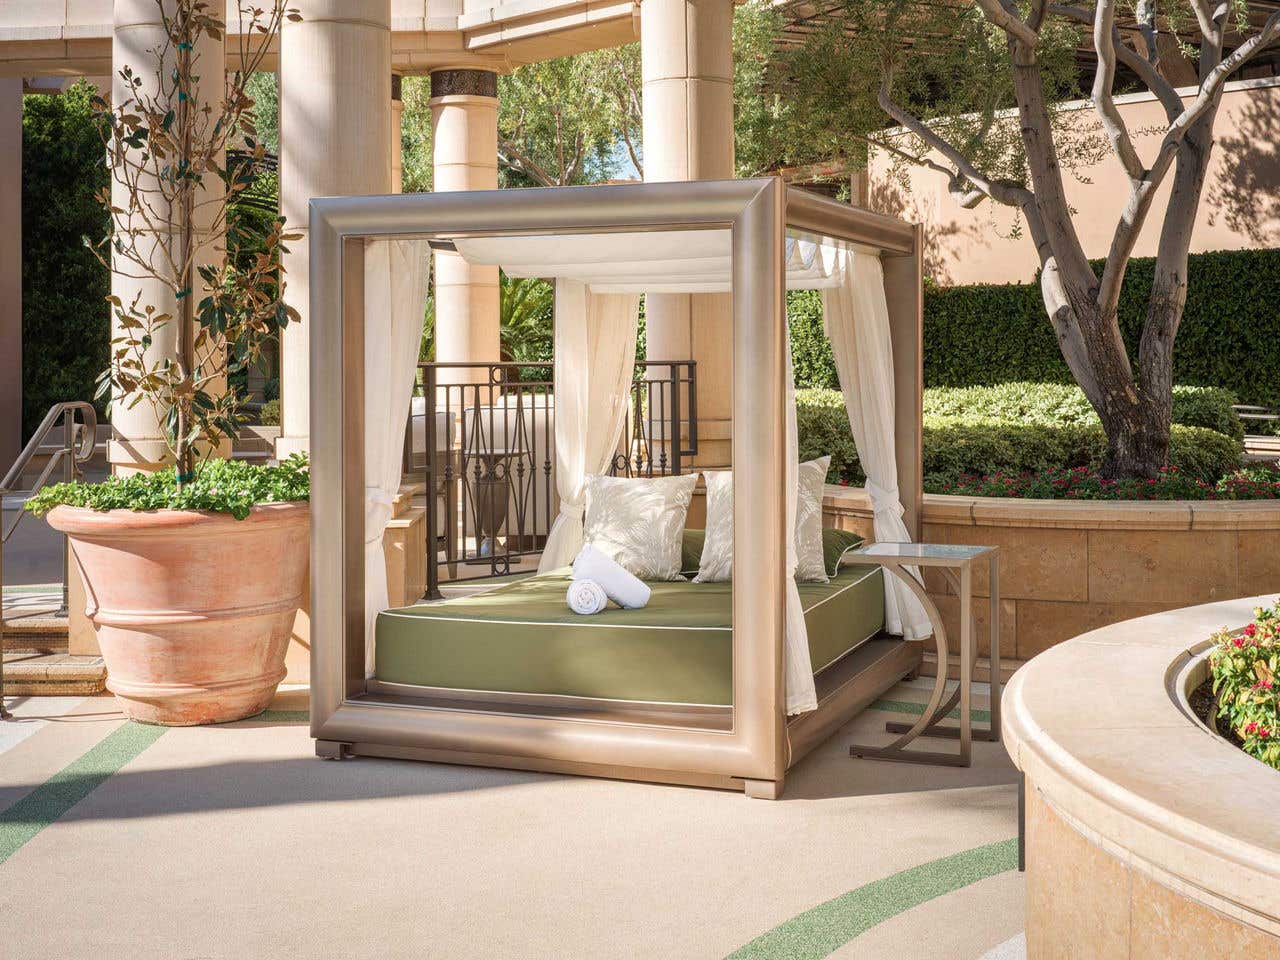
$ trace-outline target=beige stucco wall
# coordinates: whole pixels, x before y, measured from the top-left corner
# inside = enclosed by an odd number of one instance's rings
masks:
[[[1193,235],[1192,252],[1280,246],[1280,79],[1229,83],[1216,123],[1217,143],[1210,162],[1206,187]],[[986,201],[973,210],[964,209],[948,194],[946,178],[931,170],[912,168],[904,185],[891,171],[890,157],[882,152],[873,156],[870,167],[870,207],[926,225],[926,274],[944,284],[1025,282],[1032,279],[1039,266],[1029,237],[1010,238],[1017,218],[1013,209]],[[1105,257],[1120,212],[1128,196],[1128,181],[1118,160],[1107,148],[1101,160],[1066,176],[1068,198],[1077,211],[1074,221],[1088,257]],[[1148,93],[1119,98],[1120,108],[1142,157],[1149,163],[1157,150],[1165,118],[1162,106]],[[1134,254],[1153,256],[1169,188],[1167,183],[1158,195]],[[1093,107],[1079,103],[1070,113],[1082,123],[1093,124]]]

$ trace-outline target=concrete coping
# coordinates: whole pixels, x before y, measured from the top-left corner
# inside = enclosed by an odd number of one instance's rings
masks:
[[[960,525],[1041,528],[1183,530],[1280,529],[1280,500],[1230,501],[1086,501],[1016,498],[986,498],[925,494],[923,502],[923,522]],[[825,489],[823,504],[828,511],[870,515],[870,500],[862,488],[828,484]]]
[[[1032,789],[1068,824],[1099,848],[1186,897],[1274,936],[1280,933],[1280,774],[1210,732],[1183,707],[1186,690],[1204,676],[1201,664],[1211,632],[1224,627],[1239,629],[1252,618],[1254,608],[1275,602],[1273,595],[1200,605],[1134,619],[1087,633],[1045,651],[1017,671],[1004,692],[1002,731],[1006,748]]]

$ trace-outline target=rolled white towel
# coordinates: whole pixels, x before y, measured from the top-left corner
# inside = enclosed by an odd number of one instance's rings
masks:
[[[650,599],[651,591],[650,587],[615,561],[597,549],[589,545],[583,547],[573,564],[572,573],[573,580],[591,580],[599,584],[611,600],[626,609],[636,609],[644,607]]]
[[[592,580],[572,580],[567,591],[566,598],[568,605],[578,615],[592,615],[597,614],[604,610],[608,602],[607,594],[599,584]]]

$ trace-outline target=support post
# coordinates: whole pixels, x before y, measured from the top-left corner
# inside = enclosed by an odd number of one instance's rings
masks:
[[[127,65],[142,82],[144,92],[155,93],[158,74],[155,51],[164,47],[167,34],[163,16],[176,14],[180,0],[164,0],[163,9],[153,0],[116,0],[113,6],[112,64],[112,101],[120,105],[131,95],[119,73]],[[108,458],[116,474],[156,471],[172,464],[161,415],[148,402],[131,405],[128,399],[115,398],[111,409],[112,439],[108,447]],[[127,305],[140,294],[139,308],[149,305],[177,317],[183,314],[172,286],[155,278],[136,278],[137,267],[118,257],[111,281],[111,292]],[[225,40],[204,34],[195,48],[200,79],[195,92],[196,104],[215,104],[222,98],[225,79]],[[212,203],[192,217],[196,244],[202,248],[196,260],[196,299],[200,298],[198,268],[216,255],[213,245],[222,228],[217,225]],[[165,232],[182,228],[183,211],[162,209],[158,191],[147,194],[160,230],[148,241],[157,245],[174,242]],[[177,321],[154,331],[149,358],[179,357],[181,334]],[[205,174],[197,204],[220,197],[225,187],[212,172]],[[115,206],[128,210],[128,188],[112,178],[111,189]],[[127,334],[113,318],[112,338]],[[230,455],[228,443],[214,453]],[[172,65],[176,65],[178,53],[174,50]],[[140,185],[147,189],[145,178]]]
[[[643,100],[644,175],[646,182],[733,178],[734,172],[732,0],[643,0],[641,7],[641,40]],[[729,466],[732,416],[732,351],[726,348],[732,341],[731,297],[727,294],[652,294],[646,295],[647,359],[656,361],[695,360],[699,366],[699,446],[695,466]],[[671,438],[677,450],[681,438]]]
[[[281,384],[282,430],[275,448],[278,458],[309,449],[310,426],[308,204],[313,197],[392,193],[392,106],[390,0],[291,0],[303,19],[282,24],[280,44],[280,169],[281,211],[291,231],[303,234],[282,258],[287,284],[286,300],[302,314],[302,322],[286,326],[281,338]]]
[[[437,192],[497,189],[497,74],[483,69],[447,69],[431,73],[431,106],[433,141],[433,189]],[[435,360],[441,362],[490,363],[500,361],[500,295],[498,267],[469,264],[454,252],[436,251],[434,267],[435,311]],[[442,383],[480,380],[488,376],[484,367],[442,369],[439,376]]]

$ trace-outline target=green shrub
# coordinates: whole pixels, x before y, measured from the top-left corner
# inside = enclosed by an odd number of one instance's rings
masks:
[[[209,511],[229,514],[244,520],[255,504],[309,500],[310,482],[307,457],[296,453],[278,466],[262,466],[234,460],[211,459],[197,464],[194,478],[179,488],[173,470],[136,474],[128,477],[114,476],[100,483],[60,483],[45,488],[26,502],[25,509],[39,517],[60,504],[101,511],[124,509],[143,511],[164,509]]]
[[[95,88],[79,81],[59,96],[31,95],[23,97],[22,170],[22,253],[23,433],[26,440],[53,404],[69,400],[89,400],[94,397],[96,377],[108,364],[110,339],[109,274],[81,241],[86,236],[98,239],[108,230],[108,216],[95,199],[95,193],[108,184],[103,144],[95,126],[90,98]],[[100,416],[106,415],[105,401],[97,403]]]
[[[1192,254],[1189,260],[1187,301],[1174,348],[1174,376],[1178,383],[1222,387],[1235,393],[1243,403],[1280,404],[1280,338],[1275,337],[1275,320],[1280,314],[1280,285],[1273,281],[1280,272],[1280,248]],[[1038,281],[1026,284],[926,287],[924,307],[924,376],[928,386],[963,386],[1016,381],[1073,382],[1043,308]],[[1121,329],[1131,356],[1135,356],[1149,298],[1155,259],[1133,258],[1127,270],[1119,308]]]
[[[1105,454],[1105,435],[1096,420],[1070,419],[1080,411],[1067,402],[1061,405],[1063,419],[1055,422],[1048,411],[1055,408],[1052,396],[1038,406],[1036,415],[1010,415],[1008,419],[978,415],[964,416],[927,413],[924,420],[923,465],[927,486],[933,490],[967,475],[984,476],[1000,473],[1036,473],[1059,468],[1083,467],[1096,469]],[[797,418],[801,459],[832,454],[829,482],[863,483],[864,479],[847,421],[842,397],[837,391],[814,389],[797,391]],[[1239,467],[1241,449],[1238,440],[1202,426],[1173,424],[1169,460],[1186,477],[1212,484]],[[949,404],[954,397],[945,397],[936,403],[929,401],[931,409],[956,409]]]
[[[1079,387],[1072,384],[1012,382],[989,386],[928,388],[923,395],[924,416],[960,417],[1035,422],[1049,425],[1069,423],[1098,424],[1098,418]],[[1173,388],[1172,419],[1174,423],[1208,428],[1242,441],[1245,429],[1232,407],[1237,398],[1229,391],[1218,388],[1178,385]]]
[[[259,418],[260,424],[264,426],[279,426],[281,423],[281,407],[279,398],[266,401],[262,406],[260,411]]]
[[[1218,703],[1218,717],[1226,720],[1225,726],[1241,741],[1245,752],[1280,770],[1280,689],[1277,678],[1280,673],[1280,621],[1275,610],[1259,608],[1254,610],[1254,618],[1237,636],[1224,629],[1211,635],[1215,645],[1209,658],[1214,690]]]
[[[1276,317],[1280,315],[1280,248],[1194,254],[1190,257],[1187,301],[1175,346],[1174,373],[1177,383],[1223,387],[1250,404],[1280,404],[1280,339],[1275,336]],[[946,287],[926,284],[924,295],[924,382],[929,387],[987,385],[1015,381],[1074,383],[1045,312],[1037,279],[1032,283]],[[838,387],[836,374],[822,326],[820,291],[792,291],[787,298],[797,384],[807,387]],[[1135,357],[1154,270],[1154,258],[1134,258],[1127,269],[1120,305],[1120,325],[1131,355]]]

